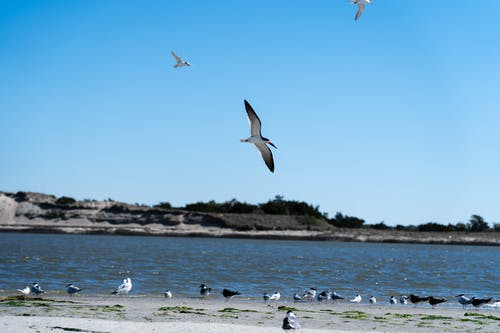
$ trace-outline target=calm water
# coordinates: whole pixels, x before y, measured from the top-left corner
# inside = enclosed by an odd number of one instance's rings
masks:
[[[30,234],[0,233],[0,292],[10,294],[36,280],[49,293],[63,293],[65,284],[73,282],[84,288],[87,295],[106,295],[118,285],[125,276],[133,279],[133,296],[161,296],[164,289],[169,288],[179,297],[198,296],[198,284],[205,283],[218,292],[224,287],[238,289],[243,295],[260,300],[263,292],[281,291],[284,298],[311,287],[334,290],[347,297],[359,293],[367,299],[370,294],[380,298],[409,293],[450,297],[459,293],[500,298],[500,247],[478,246],[354,243],[334,242],[260,240],[199,238],[183,238],[74,235]]]

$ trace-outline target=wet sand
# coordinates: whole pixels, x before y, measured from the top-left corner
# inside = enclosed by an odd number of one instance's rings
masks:
[[[44,297],[40,299],[1,299],[0,304],[0,332],[9,332],[139,332],[283,332],[280,326],[288,308],[293,308],[302,325],[301,332],[481,332],[500,332],[500,310],[487,308],[432,308],[428,305],[379,305],[340,303],[296,303],[289,301],[267,304],[255,300],[235,299],[228,301],[220,299],[178,298],[168,299],[157,297],[118,296],[90,297],[79,295],[75,297]]]

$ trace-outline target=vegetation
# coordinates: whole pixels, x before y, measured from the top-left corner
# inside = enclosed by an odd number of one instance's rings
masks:
[[[63,196],[59,198],[55,201],[56,204],[67,205],[73,204],[77,202],[76,201],[75,199],[70,197]]]

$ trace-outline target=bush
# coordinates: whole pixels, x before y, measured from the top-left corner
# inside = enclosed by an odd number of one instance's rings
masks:
[[[77,201],[75,199],[70,197],[63,196],[59,198],[55,201],[56,204],[67,205],[73,204]]]
[[[417,226],[417,231],[424,232],[439,232],[454,231],[454,227],[450,225],[445,225],[433,222],[429,222],[429,223],[422,224]]]
[[[369,226],[370,228],[378,230],[383,230],[392,229],[383,222],[379,222],[381,223],[374,224]]]
[[[344,228],[361,228],[363,225],[365,221],[356,217],[344,216],[341,212],[337,212],[334,218],[327,221],[331,224],[337,227]]]

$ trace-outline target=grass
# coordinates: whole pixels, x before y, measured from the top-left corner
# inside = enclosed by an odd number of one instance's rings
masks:
[[[295,308],[282,305],[283,306],[279,306],[278,309],[280,311],[297,311],[297,309]]]
[[[227,313],[232,313],[249,312],[259,312],[255,310],[244,309],[228,308],[223,308],[225,309],[218,310],[218,312]]]
[[[420,318],[422,320],[452,320],[455,318],[445,316],[435,315],[425,315]]]
[[[201,311],[205,311],[205,309],[196,309],[186,306],[163,306],[159,308],[159,311],[166,312],[173,312],[185,314],[192,314],[205,315],[207,314]]]
[[[365,312],[353,310],[349,310],[351,311],[347,311],[343,312],[343,314],[342,318],[349,319],[364,320],[368,319],[367,315]]]
[[[113,305],[106,305],[102,307],[102,311],[105,312],[120,312],[124,311],[124,306],[117,304]]]
[[[500,321],[500,317],[499,317],[492,315],[488,315],[479,313],[471,312],[467,312],[463,315],[467,317],[472,317],[484,319],[496,320]]]

